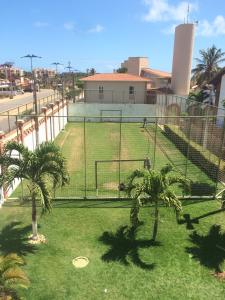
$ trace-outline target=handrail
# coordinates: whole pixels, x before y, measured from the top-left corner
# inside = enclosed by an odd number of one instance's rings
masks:
[[[15,108],[11,108],[7,110],[3,111],[0,112],[0,115],[10,112],[12,110],[18,109],[18,110],[22,107],[27,107],[28,105],[33,103],[33,99],[32,101],[25,104],[24,104],[17,106],[13,107]],[[56,95],[58,96],[60,95],[54,93],[52,94],[51,94],[45,97],[41,98],[40,97],[37,101],[39,102],[39,106],[41,101],[41,100],[45,99],[49,97],[56,96]]]

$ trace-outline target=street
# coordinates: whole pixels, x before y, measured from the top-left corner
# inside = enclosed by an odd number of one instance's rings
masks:
[[[33,93],[25,93],[25,94],[14,97],[14,99],[4,98],[6,99],[0,99],[0,113],[17,107],[26,104],[31,103],[33,100]],[[46,89],[39,92],[37,94],[37,98],[40,99],[48,96],[55,93],[54,92],[52,89]]]
[[[25,112],[27,111],[28,115],[30,109],[33,109],[33,93],[24,93],[26,94],[16,96],[13,100],[8,98],[4,99],[0,99],[0,131],[8,132],[13,129],[17,127],[16,126],[17,115],[19,116]],[[47,89],[37,93],[37,99],[43,99],[44,97],[44,101],[38,101],[38,111],[40,111],[42,106],[48,103],[53,102],[54,102],[54,91],[50,89],[47,90]],[[56,93],[55,96],[57,97]],[[48,98],[46,97],[51,96]],[[8,112],[6,111],[11,110]]]

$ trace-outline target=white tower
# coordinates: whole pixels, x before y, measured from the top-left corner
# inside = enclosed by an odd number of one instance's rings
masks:
[[[194,42],[194,38],[195,24],[182,24],[177,26],[175,30],[174,51],[173,56],[172,79],[172,89],[175,94],[180,95],[187,95],[189,94],[191,74],[192,62],[192,58]]]

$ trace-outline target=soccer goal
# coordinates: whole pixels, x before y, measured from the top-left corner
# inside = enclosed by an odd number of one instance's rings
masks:
[[[151,162],[150,160],[148,157],[141,159],[125,159],[103,160],[96,160],[95,163],[95,182],[96,196],[98,196],[100,188],[101,189],[105,189],[102,186],[104,179],[103,181],[104,178],[109,182],[113,180],[111,188],[112,189],[116,192],[116,190],[119,194],[120,192],[124,191],[125,185],[125,181],[128,176],[135,168],[139,169],[140,168],[150,169],[151,167]],[[111,189],[107,186],[105,186],[106,190],[107,188]],[[107,172],[107,170],[110,170],[110,173]],[[114,166],[114,168],[111,167]]]
[[[100,110],[100,121],[103,122],[116,122],[121,121],[122,117],[122,110]]]

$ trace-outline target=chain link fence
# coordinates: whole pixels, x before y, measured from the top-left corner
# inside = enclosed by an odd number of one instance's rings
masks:
[[[153,117],[145,116],[133,116],[125,117],[120,111],[107,115],[100,112],[98,116],[69,116],[67,125],[59,134],[55,140],[62,150],[66,158],[71,179],[69,185],[54,191],[56,198],[95,198],[106,199],[111,198],[116,199],[125,198],[124,185],[128,177],[134,170],[146,167],[159,170],[167,164],[172,164],[175,170],[191,181],[191,195],[196,197],[207,196],[213,197],[224,188],[225,172],[224,112],[213,107],[193,102],[189,103],[182,98],[170,95],[159,95],[155,100],[157,107],[157,115]],[[11,197],[23,197],[27,195],[26,185],[24,181],[13,193]],[[53,122],[57,127],[66,117],[62,116],[51,116]],[[185,194],[178,185],[176,191],[182,198]]]

